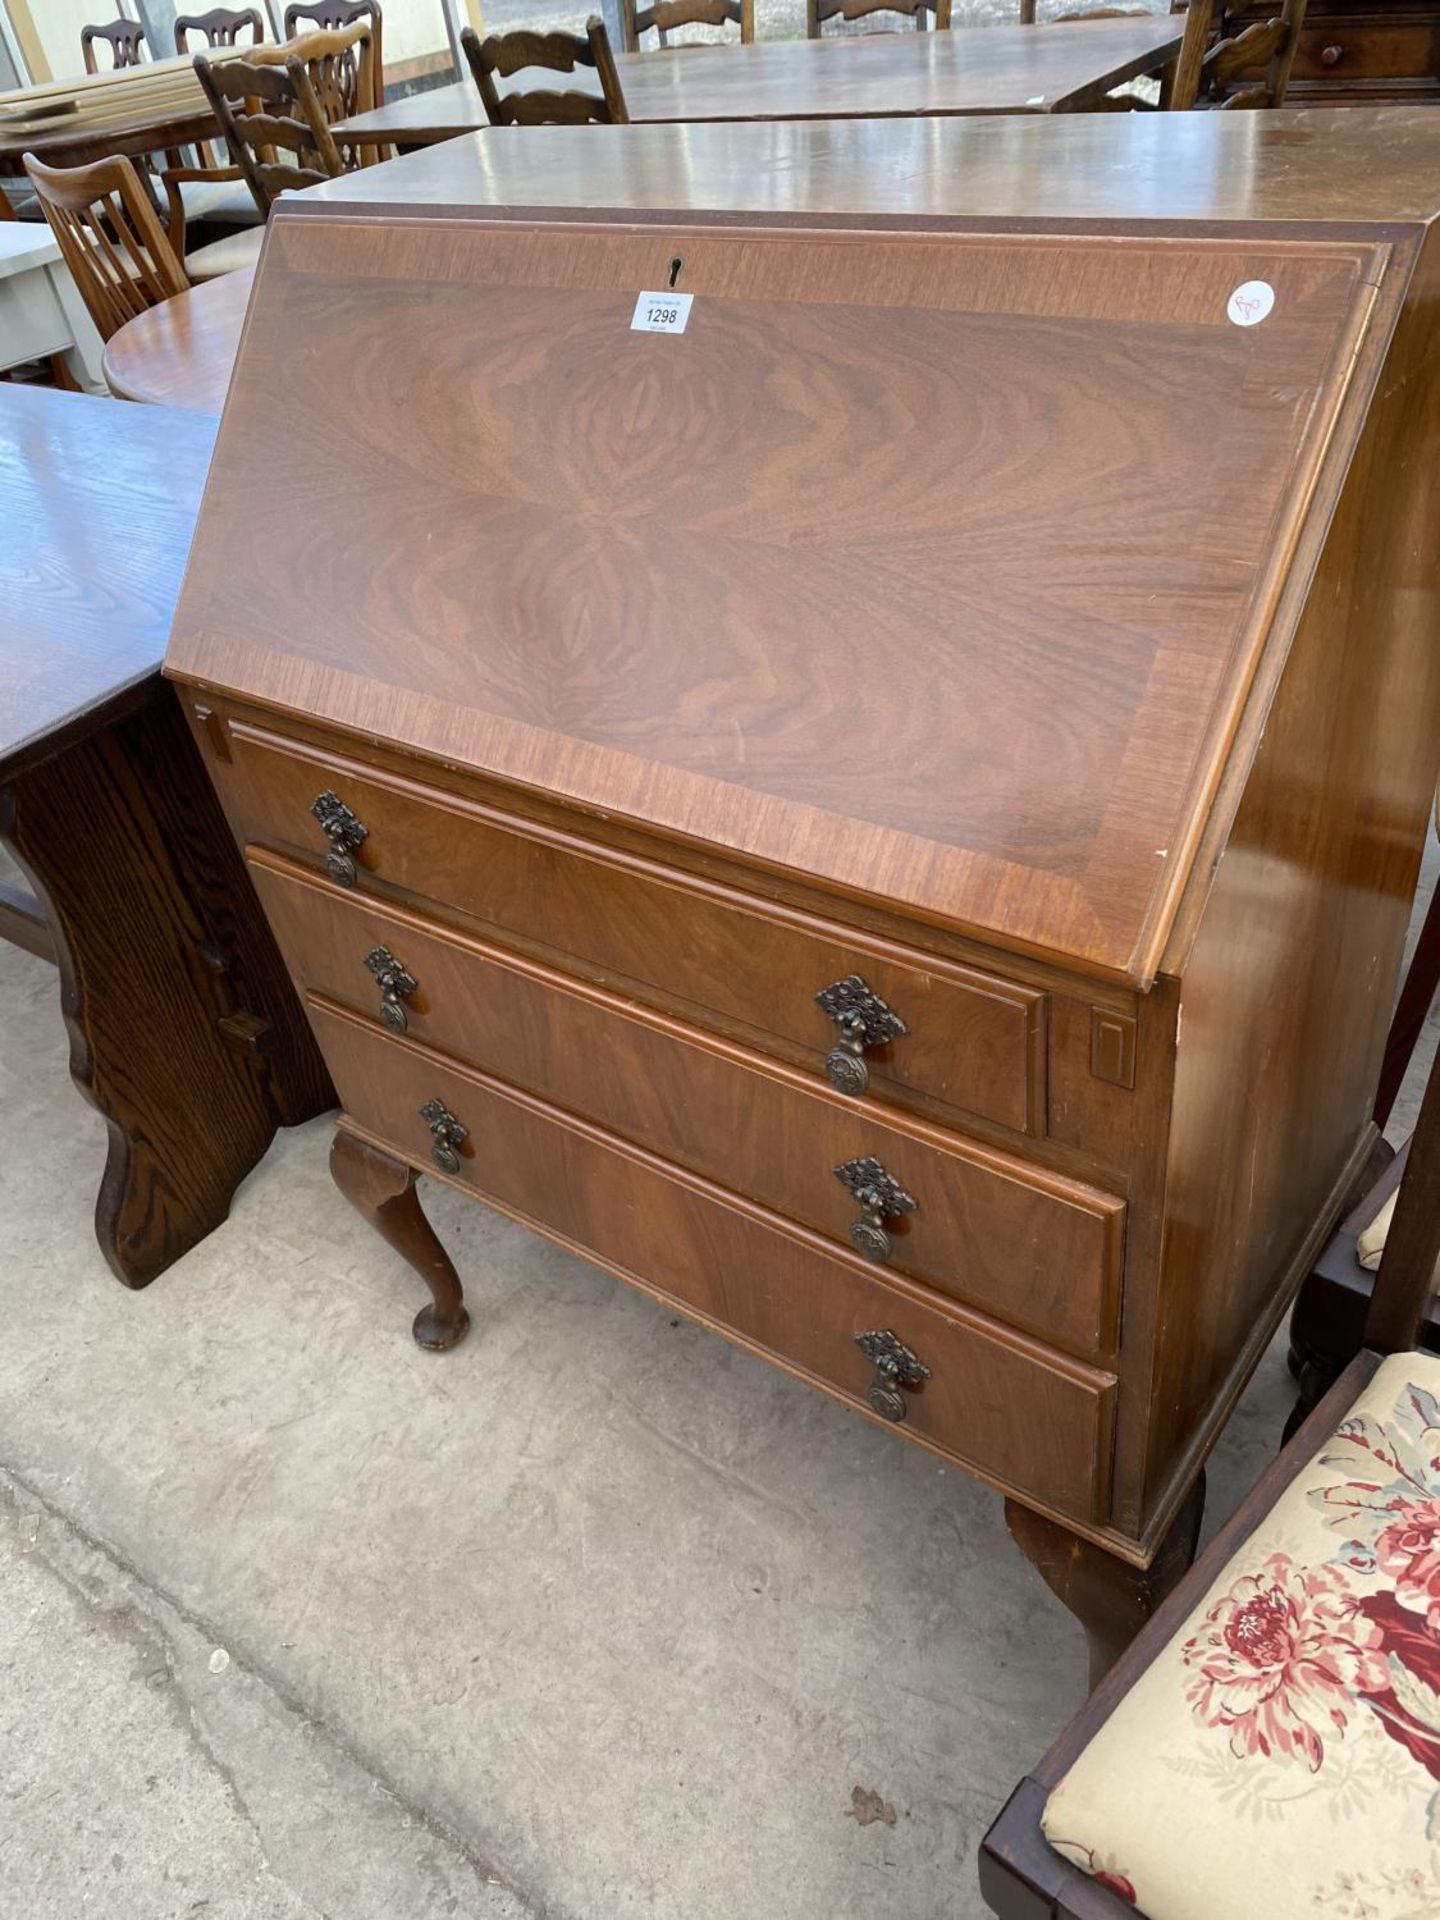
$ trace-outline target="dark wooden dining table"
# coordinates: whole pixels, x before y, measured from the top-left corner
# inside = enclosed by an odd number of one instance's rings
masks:
[[[1028,26],[1008,24],[943,32],[854,35],[616,56],[630,119],[634,123],[874,118],[1053,113],[1080,110],[1131,78],[1156,71],[1177,55],[1184,17],[1165,14]],[[467,80],[395,101],[337,124],[336,135],[346,141],[416,146],[440,142],[488,126],[478,90]]]

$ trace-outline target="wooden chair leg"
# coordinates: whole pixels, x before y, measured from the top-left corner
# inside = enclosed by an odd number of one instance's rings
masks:
[[[416,1172],[408,1165],[339,1128],[332,1144],[330,1163],[332,1176],[341,1193],[424,1281],[433,1299],[416,1317],[412,1329],[417,1344],[430,1351],[443,1351],[458,1345],[471,1326],[457,1272],[424,1213],[418,1197]]]
[[[1374,1113],[1375,1124],[1383,1129],[1388,1121],[1440,982],[1440,886],[1436,886],[1392,1021],[1386,1045]]]
[[[1093,1690],[1190,1567],[1195,1555],[1203,1509],[1205,1485],[1202,1471],[1148,1568],[1142,1569],[1125,1562],[1059,1524],[1007,1499],[1004,1514],[1013,1539],[1054,1593],[1084,1627],[1090,1647],[1090,1683]]]

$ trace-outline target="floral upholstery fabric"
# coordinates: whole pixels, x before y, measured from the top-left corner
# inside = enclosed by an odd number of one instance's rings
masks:
[[[1440,1920],[1440,1360],[1414,1353],[1388,1358],[1331,1439],[1290,1487],[1049,1798],[1043,1825],[1051,1846],[1155,1920]]]

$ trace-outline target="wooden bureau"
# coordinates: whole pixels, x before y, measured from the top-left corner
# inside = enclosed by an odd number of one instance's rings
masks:
[[[448,1180],[1003,1489],[1019,1542],[1111,1658],[1194,1550],[1203,1457],[1375,1144],[1369,1110],[1440,751],[1433,477],[1437,470],[1440,121],[1288,115],[1314,165],[1250,116],[1099,116],[1078,126],[837,127],[547,129],[451,143],[280,204],[271,226],[168,654],[197,738],[340,1093],[336,1180],[429,1285],[416,1338],[444,1349],[468,1329],[459,1280],[418,1208],[417,1173]],[[673,291],[692,301],[682,332],[648,332],[631,321]],[[1114,205],[1125,179],[1147,182],[1129,222]]]

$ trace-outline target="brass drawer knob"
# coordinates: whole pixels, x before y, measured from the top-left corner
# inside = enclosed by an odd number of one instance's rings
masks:
[[[430,1099],[420,1110],[420,1116],[429,1129],[432,1137],[431,1156],[434,1163],[441,1172],[452,1175],[458,1174],[460,1170],[459,1146],[468,1136],[468,1129],[437,1099]]]
[[[1343,58],[1346,50],[1342,44],[1332,44],[1325,47],[1321,54],[1321,61],[1328,68],[1334,68]]]
[[[839,1028],[840,1043],[828,1054],[824,1068],[831,1085],[843,1093],[857,1097],[869,1088],[869,1068],[863,1056],[865,1048],[881,1046],[908,1033],[907,1027],[880,996],[874,993],[859,974],[851,974],[823,988],[814,998]]]
[[[408,1024],[407,1013],[403,1001],[417,990],[418,982],[388,948],[378,945],[365,955],[363,964],[373,976],[381,990],[380,1019],[393,1033],[405,1034]]]
[[[326,790],[316,798],[311,810],[327,839],[329,847],[326,859],[326,869],[332,880],[347,888],[356,885],[357,869],[353,854],[368,836],[368,829],[334,791]]]
[[[835,1176],[853,1194],[861,1209],[861,1217],[853,1222],[849,1230],[852,1243],[860,1253],[873,1260],[885,1261],[891,1252],[891,1241],[883,1226],[885,1219],[918,1210],[918,1203],[872,1156],[849,1161],[834,1169]]]
[[[919,1386],[932,1377],[932,1371],[890,1331],[872,1330],[855,1335],[856,1343],[874,1365],[875,1376],[866,1394],[872,1409],[883,1418],[896,1423],[905,1420],[908,1404],[902,1388]]]

